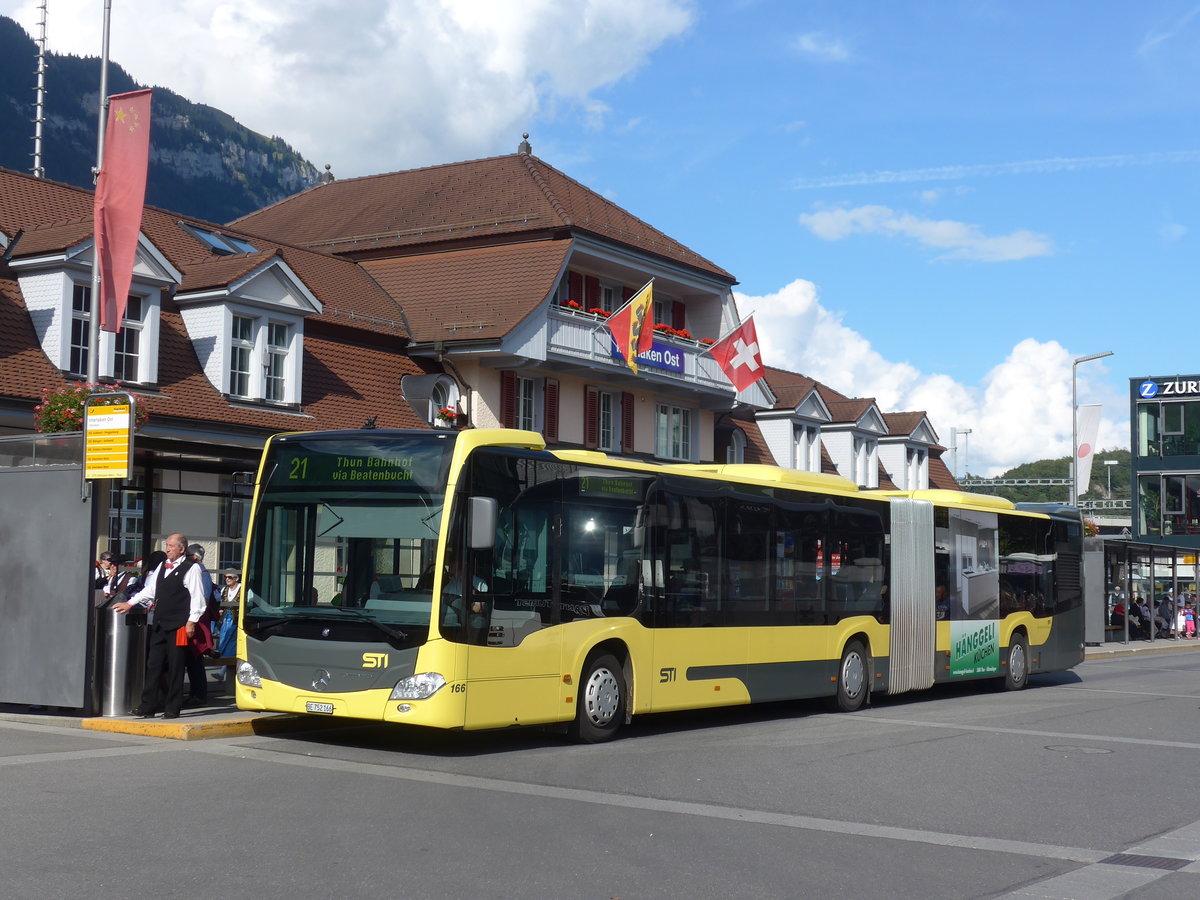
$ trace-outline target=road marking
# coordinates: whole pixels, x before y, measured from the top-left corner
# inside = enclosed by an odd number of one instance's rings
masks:
[[[1128,691],[1105,689],[1061,686],[1061,690],[1072,691],[1082,691],[1141,696],[1188,699],[1193,700],[1200,699],[1200,694],[1171,694],[1159,692],[1139,691]]]
[[[0,756],[0,768],[11,766],[41,763],[53,763],[67,761],[124,757],[141,754],[158,753],[171,750],[181,749],[181,745],[156,745],[128,745],[110,748],[87,750],[52,752],[7,756]]]
[[[366,775],[459,788],[640,810],[847,835],[918,843],[1095,864],[1113,853],[1109,851],[932,831],[928,830],[824,819],[809,816],[559,787],[458,774],[308,756],[295,756],[221,741],[194,745],[188,748],[200,752],[270,763],[325,770],[341,773],[353,772]]]
[[[1098,863],[1027,885],[1006,895],[1013,898],[1036,898],[1040,900],[1113,900],[1172,873],[1172,869]],[[1125,853],[1132,855],[1140,854],[1178,860],[1193,860],[1192,865],[1176,870],[1191,874],[1200,873],[1200,866],[1193,862],[1200,859],[1200,821],[1163,834],[1127,849]],[[1188,895],[1195,896],[1197,892],[1194,888]]]
[[[1200,743],[1172,741],[1074,733],[1067,733],[982,725],[956,724],[925,720],[898,719],[860,712],[853,717],[853,722],[874,722],[898,726],[934,728],[955,731],[962,731],[1004,734],[1071,740],[1083,740],[1105,743],[1131,744],[1141,746],[1164,747],[1175,749],[1200,749]],[[812,717],[839,719],[845,720],[844,716],[830,713]]]

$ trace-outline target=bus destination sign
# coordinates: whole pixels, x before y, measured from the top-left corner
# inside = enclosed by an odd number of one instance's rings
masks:
[[[268,478],[274,487],[347,487],[392,486],[404,488],[427,489],[444,481],[441,471],[452,447],[451,443],[433,445],[402,441],[390,446],[384,442],[371,446],[358,442],[352,446],[337,442],[312,440],[280,442],[273,446],[275,465]]]

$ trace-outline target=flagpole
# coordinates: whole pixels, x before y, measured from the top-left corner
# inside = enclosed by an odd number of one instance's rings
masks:
[[[91,384],[97,383],[99,378],[99,348],[101,292],[100,281],[99,236],[93,233],[93,256],[90,301],[87,381]],[[111,0],[104,0],[99,98],[97,150],[96,163],[92,173],[94,186],[103,164],[107,111],[107,91],[110,23],[111,17]]]
[[[735,325],[724,333],[715,341],[707,346],[696,355],[699,356],[709,353],[713,347],[719,344],[743,325],[745,320],[739,319]]]

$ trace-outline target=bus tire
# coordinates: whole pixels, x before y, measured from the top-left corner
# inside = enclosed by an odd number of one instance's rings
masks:
[[[574,740],[584,743],[598,743],[610,740],[614,737],[624,721],[626,705],[626,690],[621,665],[615,657],[606,652],[588,659],[583,668],[576,705],[576,717],[569,734]]]
[[[837,692],[834,699],[834,704],[837,710],[845,712],[852,712],[862,708],[869,692],[869,667],[865,650],[860,641],[854,640],[847,644],[842,655],[837,674]]]
[[[1007,654],[1006,669],[1003,681],[1005,690],[1012,691],[1021,690],[1027,686],[1029,671],[1029,658],[1027,641],[1022,633],[1016,632],[1011,637]]]

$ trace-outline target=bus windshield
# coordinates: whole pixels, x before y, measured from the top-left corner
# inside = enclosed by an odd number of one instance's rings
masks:
[[[274,442],[264,470],[251,546],[250,570],[247,574],[247,632],[269,636],[287,622],[313,624],[328,619],[401,626],[429,626],[434,565],[444,506],[446,474],[453,445],[453,436],[381,432],[378,439],[339,440],[334,436],[282,437]]]

